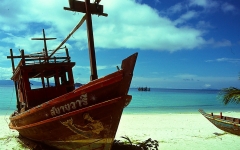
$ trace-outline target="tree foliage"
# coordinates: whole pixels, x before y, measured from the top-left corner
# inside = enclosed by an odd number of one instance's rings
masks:
[[[230,88],[226,88],[222,89],[219,95],[222,97],[222,102],[226,105],[230,103],[234,103],[239,104],[240,102],[240,89],[233,87],[228,87]]]
[[[114,140],[112,147],[112,149],[110,150],[158,150],[158,145],[159,147],[158,141],[154,140],[153,140],[150,138],[142,142],[138,142],[134,144],[127,136],[122,136],[122,138],[126,140],[126,141]]]

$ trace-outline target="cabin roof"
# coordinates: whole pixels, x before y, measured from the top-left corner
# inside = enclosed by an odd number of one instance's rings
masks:
[[[61,74],[62,73],[67,71],[65,70],[72,69],[73,66],[75,66],[75,62],[70,62],[52,63],[45,63],[39,64],[25,65],[21,65],[21,61],[15,70],[11,79],[15,81],[18,81],[20,76],[21,76],[21,73],[28,73],[28,78],[37,78],[44,77],[49,78],[57,74]]]

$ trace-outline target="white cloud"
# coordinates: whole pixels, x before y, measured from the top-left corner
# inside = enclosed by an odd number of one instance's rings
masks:
[[[222,4],[221,8],[223,11],[223,12],[227,13],[225,12],[230,12],[235,10],[235,6],[232,5],[226,2],[223,4]]]
[[[138,87],[143,86],[163,88],[171,88],[190,89],[190,88],[195,89],[209,88],[209,87],[213,88],[220,89],[231,86],[238,87],[239,87],[239,81],[237,76],[235,77],[226,77],[222,76],[217,77],[209,76],[200,76],[188,74],[184,74],[186,75],[179,75],[179,78],[175,77],[177,76],[172,77],[168,76],[169,77],[162,77],[156,78],[142,77],[134,76],[132,82],[131,87]],[[196,82],[186,82],[186,80],[181,80],[185,77],[194,77],[199,79],[195,80],[192,80]]]
[[[0,80],[10,80],[10,78],[12,75],[12,68],[11,67],[5,68],[7,67],[0,67]]]
[[[190,0],[190,6],[196,6],[194,5],[205,7],[207,6],[207,0]]]
[[[205,8],[215,8],[219,6],[218,2],[213,0],[189,0],[190,6],[199,6]]]
[[[189,20],[193,18],[196,18],[199,14],[197,12],[193,11],[188,11],[188,12],[180,16],[180,18],[179,18],[175,21],[174,22],[176,25],[184,23]]]
[[[207,22],[202,20],[197,23],[197,28],[202,28],[200,29],[204,28],[203,29],[213,28],[213,27],[210,22]]]
[[[175,77],[184,79],[187,78],[192,78],[196,77],[196,75],[190,74],[178,74],[180,75],[176,75]]]
[[[155,0],[155,5],[160,4],[162,2],[159,0]]]
[[[207,60],[204,62],[226,62],[235,63],[239,63],[240,61],[240,59],[230,58],[216,58],[218,59],[211,60]]]
[[[112,68],[117,68],[115,67],[120,65],[119,64],[117,65],[97,65],[97,69],[98,71]],[[77,69],[79,68],[80,69],[85,69],[90,70],[90,66],[78,66],[80,65],[74,67]]]
[[[7,60],[6,55],[1,52],[0,53],[0,62],[6,61]],[[0,64],[1,66],[1,62]]]
[[[167,13],[173,14],[181,12],[185,7],[184,6],[182,3],[178,3],[170,7],[167,11]]]
[[[231,41],[224,39],[221,41],[216,41],[212,38],[210,39],[206,42],[214,47],[227,47],[232,45]]]
[[[216,42],[214,46],[217,47],[222,47],[231,46],[232,45],[231,41],[227,40],[224,39],[224,40]]]
[[[211,87],[211,84],[205,84],[204,87],[207,88]]]
[[[133,0],[125,0],[117,1],[105,0],[100,3],[104,5],[104,11],[110,15],[107,18],[94,16],[93,19],[95,46],[99,48],[109,49],[114,48],[124,48],[148,50],[166,50],[171,52],[184,49],[194,49],[206,43],[206,42],[202,36],[202,31],[194,28],[181,26],[176,27],[173,21],[168,18],[159,15],[159,12],[147,5],[138,3]],[[51,37],[57,37],[58,40],[50,43],[56,46],[60,41],[64,39],[81,18],[83,14],[65,11],[64,12],[63,7],[68,5],[68,1],[62,1],[52,0],[50,3],[43,0],[27,1],[28,0],[17,1],[13,3],[10,1],[4,0],[0,9],[5,15],[1,15],[0,22],[2,27],[1,30],[7,33],[10,33],[16,36],[9,36],[5,38],[5,42],[15,44],[15,48],[19,48],[30,49],[30,47],[36,47],[42,50],[42,43],[30,41],[28,40],[32,37],[38,37],[41,33],[41,28],[46,28],[46,34]],[[75,49],[76,44],[81,50],[87,47],[86,41],[87,39],[85,23],[73,36],[70,40]],[[187,21],[198,14],[195,12],[191,11],[179,17],[179,23]],[[185,42],[187,40],[191,42]]]

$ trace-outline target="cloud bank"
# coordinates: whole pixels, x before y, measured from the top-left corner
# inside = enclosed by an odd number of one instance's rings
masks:
[[[104,0],[101,3],[104,7],[105,12],[109,14],[108,18],[95,16],[93,18],[93,23],[95,44],[96,48],[113,49],[123,48],[132,49],[166,51],[174,52],[180,50],[190,50],[198,48],[209,43],[204,37],[205,32],[196,26],[188,26],[188,22],[199,16],[201,12],[190,10],[186,11],[186,5],[179,3],[165,11],[166,14],[179,13],[179,17],[175,19],[171,19],[169,15],[164,15],[157,10],[147,5],[135,0],[122,0],[118,1]],[[3,37],[0,41],[1,45],[11,44],[13,48],[23,48],[31,52],[31,47],[42,48],[42,42],[30,42],[31,37],[40,37],[42,28],[46,28],[46,34],[51,37],[56,37],[59,39],[51,43],[55,48],[68,34],[81,18],[83,14],[65,11],[64,12],[63,7],[68,6],[68,1],[64,0],[60,1],[56,0],[47,1],[43,0],[27,1],[29,0],[15,1],[3,0],[0,8],[1,14],[0,19],[1,27],[0,31]],[[87,48],[87,41],[86,28],[85,24],[70,38],[69,42],[73,48],[83,49]],[[202,0],[200,1],[192,0],[187,2],[189,8],[198,6],[199,7],[207,8],[217,7],[217,2],[208,0]],[[225,3],[224,11],[230,11],[235,8],[227,3]],[[201,23],[210,24],[207,22],[201,21]]]

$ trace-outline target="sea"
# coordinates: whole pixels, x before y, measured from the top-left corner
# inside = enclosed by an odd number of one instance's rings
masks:
[[[222,99],[219,95],[220,90],[206,89],[168,89],[152,88],[151,91],[140,91],[136,88],[130,88],[128,95],[132,95],[132,99],[129,105],[124,108],[123,114],[151,114],[156,113],[160,114],[183,113],[199,113],[198,110],[203,109],[207,112],[240,112],[240,105],[229,103],[231,104],[225,105],[222,103]],[[0,115],[10,115],[16,108],[16,101],[15,90],[13,85],[0,85]]]

